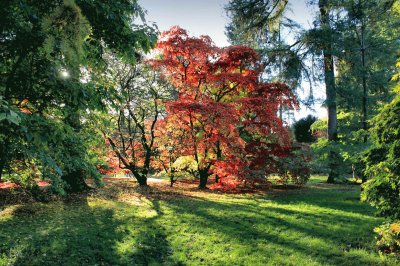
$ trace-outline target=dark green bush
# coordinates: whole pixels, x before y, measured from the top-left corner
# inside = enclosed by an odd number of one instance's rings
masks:
[[[293,124],[293,128],[296,140],[296,141],[309,143],[313,142],[317,139],[316,138],[313,134],[311,128],[311,126],[316,120],[317,122],[317,118],[311,115],[308,115],[308,116],[299,120]]]

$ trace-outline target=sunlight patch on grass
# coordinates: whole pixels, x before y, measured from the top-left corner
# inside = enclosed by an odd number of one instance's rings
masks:
[[[111,186],[86,197],[82,196],[67,202],[36,203],[23,206],[8,207],[13,210],[0,214],[0,265],[76,265],[270,265],[395,265],[399,262],[392,258],[380,258],[375,249],[372,228],[381,223],[382,219],[374,217],[372,208],[358,200],[360,187],[340,185],[316,186],[314,180],[304,189],[252,194],[224,194],[195,190],[182,184],[173,189],[158,187],[140,192],[133,183]]]

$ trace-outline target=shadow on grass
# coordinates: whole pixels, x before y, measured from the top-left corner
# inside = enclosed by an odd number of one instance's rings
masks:
[[[350,190],[332,190],[322,191],[307,189],[299,193],[275,195],[271,197],[264,195],[255,195],[247,198],[222,195],[220,200],[217,194],[210,195],[206,193],[186,195],[176,191],[166,192],[155,187],[148,189],[142,189],[123,187],[126,194],[135,193],[142,203],[135,205],[117,201],[119,191],[112,191],[111,198],[101,199],[89,199],[84,195],[72,197],[70,201],[47,204],[36,204],[25,206],[15,210],[13,215],[5,219],[0,219],[0,265],[4,262],[17,265],[184,265],[183,260],[191,265],[263,265],[272,260],[278,265],[286,264],[303,265],[310,261],[325,265],[375,265],[383,263],[371,248],[372,238],[371,229],[380,222],[371,215],[371,208],[354,199],[358,191]],[[230,258],[231,253],[239,254],[237,258]],[[300,261],[289,261],[288,257],[293,257]]]
[[[68,201],[49,204],[34,205],[26,205],[16,209],[11,217],[0,221],[0,264],[15,265],[144,265],[172,263],[176,265],[184,265],[170,258],[171,250],[162,226],[157,223],[161,213],[156,202],[154,206],[157,215],[149,217],[137,215],[138,207],[123,203],[109,203],[89,205],[87,196],[81,195],[73,197]]]
[[[283,250],[286,256],[296,254],[304,259],[311,258],[321,264],[344,265],[369,265],[380,263],[379,256],[354,255],[347,252],[351,249],[363,249],[367,252],[375,253],[371,248],[372,239],[370,231],[378,224],[375,217],[363,215],[356,215],[359,204],[346,204],[342,205],[337,203],[316,205],[310,205],[307,211],[291,210],[279,207],[280,202],[287,202],[283,200],[276,200],[277,206],[270,206],[262,207],[249,204],[225,203],[208,200],[203,198],[189,197],[184,201],[173,199],[166,201],[167,206],[173,210],[175,216],[185,214],[190,214],[185,218],[190,227],[198,231],[204,230],[204,234],[220,234],[230,241],[237,239],[241,245],[254,246],[261,241],[265,241],[269,247],[277,247]],[[328,211],[342,208],[347,207],[340,213]],[[326,212],[319,212],[318,207],[324,207]],[[274,253],[273,249],[265,252]],[[261,252],[254,248],[253,252]],[[304,241],[305,237],[311,241]]]
[[[139,248],[134,252],[133,256],[141,259],[136,261],[137,265],[169,265],[184,266],[185,264],[172,257],[173,253],[173,250],[167,239],[167,234],[162,221],[164,213],[160,204],[160,200],[151,193],[155,191],[151,188],[148,187],[144,188],[138,188],[137,190],[150,204],[149,208],[156,213],[143,221],[144,226],[138,230],[140,231],[135,242],[139,244]]]

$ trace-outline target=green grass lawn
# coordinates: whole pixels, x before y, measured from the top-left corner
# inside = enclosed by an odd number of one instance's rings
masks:
[[[173,189],[159,186],[147,192],[139,192],[132,183],[109,186],[90,196],[75,197],[67,202],[35,203],[27,205],[9,206],[0,212],[0,265],[395,265],[400,263],[392,258],[382,258],[375,252],[373,228],[382,223],[382,219],[373,216],[374,209],[359,201],[359,186],[319,184],[320,179],[315,177],[307,187],[295,190],[275,189],[266,193],[240,195],[236,194],[227,195],[209,192],[199,192],[183,186]]]

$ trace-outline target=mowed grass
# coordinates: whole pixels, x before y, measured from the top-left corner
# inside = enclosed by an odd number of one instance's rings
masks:
[[[395,265],[400,263],[393,258],[380,257],[375,250],[373,228],[382,223],[383,219],[374,217],[374,209],[359,201],[360,187],[353,185],[330,185],[319,183],[322,179],[315,176],[310,184],[301,189],[274,189],[266,193],[250,194],[224,194],[197,191],[193,186],[181,183],[175,189],[169,189],[166,184],[160,184],[148,191],[138,190],[133,182],[114,183],[91,195],[75,197],[66,202],[36,203],[27,205],[9,206],[0,212],[0,265]]]

